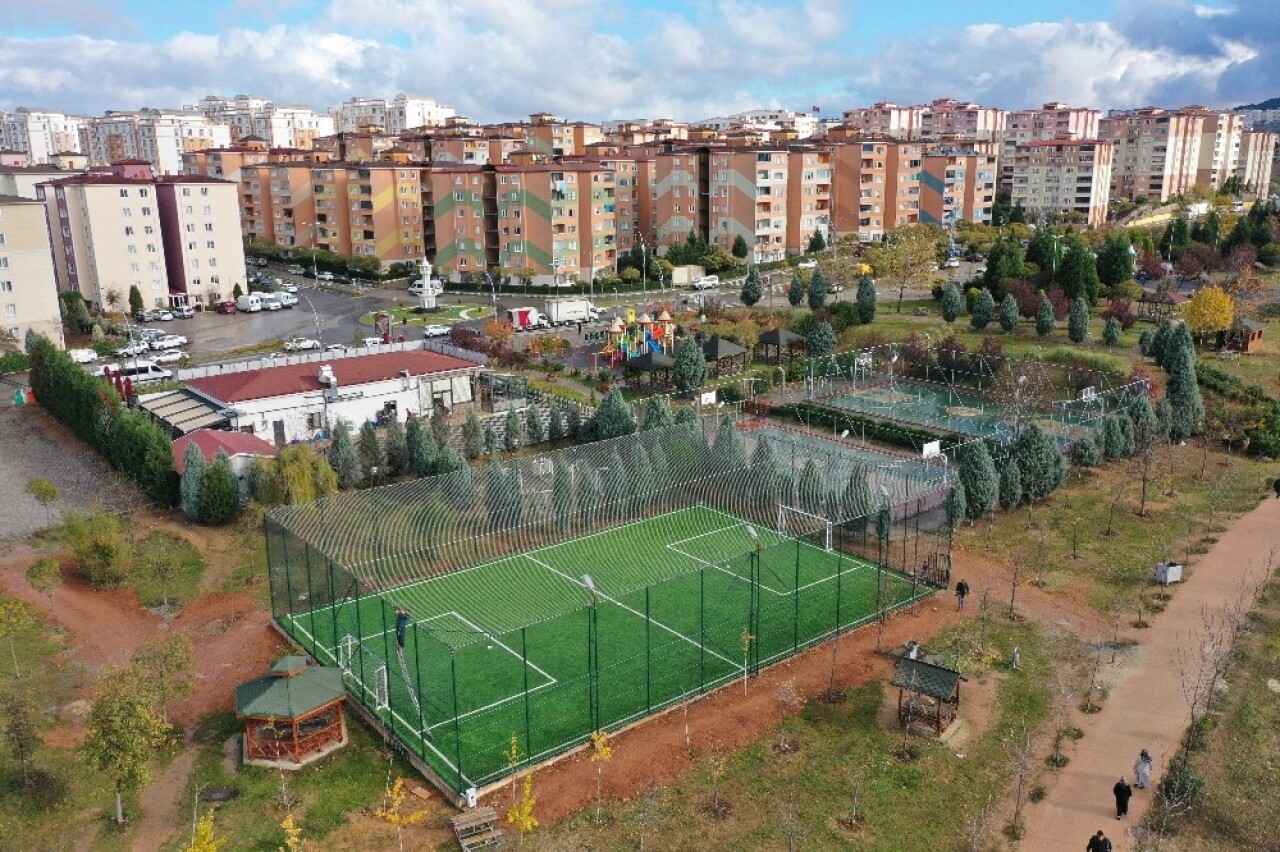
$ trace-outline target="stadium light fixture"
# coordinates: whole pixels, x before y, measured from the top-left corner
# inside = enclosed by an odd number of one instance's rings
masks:
[[[583,574],[581,580],[582,584],[590,593],[592,597],[592,606],[594,607],[598,605],[598,594],[593,580],[589,574]]]
[[[759,536],[758,532],[753,525],[748,525],[744,528],[749,538],[753,541],[759,541]]]
[[[847,438],[849,434],[849,429],[844,429],[846,430],[843,430],[840,436],[840,440],[843,440]]]

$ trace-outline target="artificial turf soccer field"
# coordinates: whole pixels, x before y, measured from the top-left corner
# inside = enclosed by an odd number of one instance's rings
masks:
[[[571,747],[597,728],[615,728],[744,673],[743,635],[751,621],[751,543],[743,519],[699,505],[627,524],[509,557],[371,593],[351,601],[280,617],[280,624],[324,664],[341,663],[350,670],[348,682],[363,704],[375,708],[379,665],[386,661],[388,708],[376,712],[414,752],[423,756],[456,791],[493,782],[511,771],[506,755],[514,734],[524,759],[539,759]],[[883,583],[887,609],[933,591],[859,558],[761,528],[758,634],[750,644],[750,659],[765,665],[842,628],[869,620],[876,612],[877,582]],[[394,630],[396,606],[406,607],[413,615],[402,658],[397,653]],[[338,646],[348,634],[361,642],[348,661]],[[592,630],[592,596],[580,578],[591,576],[598,596]]]

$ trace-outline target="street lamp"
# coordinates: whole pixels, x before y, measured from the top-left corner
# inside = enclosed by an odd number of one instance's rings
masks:
[[[491,300],[496,316],[496,283],[489,272],[487,270],[483,273],[486,280],[489,284],[491,288]]]
[[[759,611],[760,607],[760,557],[762,542],[758,532],[752,524],[745,525],[745,531],[753,546],[750,562],[751,572],[750,583],[751,605],[750,609],[748,635],[756,639],[760,636]],[[750,668],[753,674],[758,671],[758,642],[753,641],[750,645],[752,659],[750,664]]]

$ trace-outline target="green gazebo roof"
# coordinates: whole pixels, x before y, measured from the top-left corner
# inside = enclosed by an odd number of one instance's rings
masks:
[[[961,677],[959,672],[929,663],[922,660],[903,657],[898,662],[891,683],[896,686],[943,701],[952,700]]]
[[[343,697],[345,691],[340,670],[333,668],[305,665],[305,657],[286,657],[274,663],[270,673],[241,684],[236,688],[236,711],[241,717],[295,719]]]

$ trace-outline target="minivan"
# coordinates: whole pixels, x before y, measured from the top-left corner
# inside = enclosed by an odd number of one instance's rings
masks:
[[[134,385],[171,379],[173,375],[172,371],[162,368],[153,361],[144,359],[131,359],[116,365],[103,365],[94,370],[91,374],[98,377],[105,377],[106,371],[110,370],[113,377],[118,374],[122,378],[129,378]]]
[[[278,292],[273,294],[276,300],[280,303],[283,308],[291,309],[298,304],[298,300],[296,296],[289,292]]]
[[[284,306],[278,297],[279,294],[272,292],[262,293],[257,294],[261,303],[262,309],[268,311],[276,311],[281,310]]]
[[[261,297],[257,294],[246,294],[239,297],[236,302],[237,309],[241,312],[257,312],[263,310],[263,305]]]
[[[714,289],[718,287],[720,283],[718,275],[705,275],[694,280],[692,284],[692,289],[697,290],[703,290]]]

